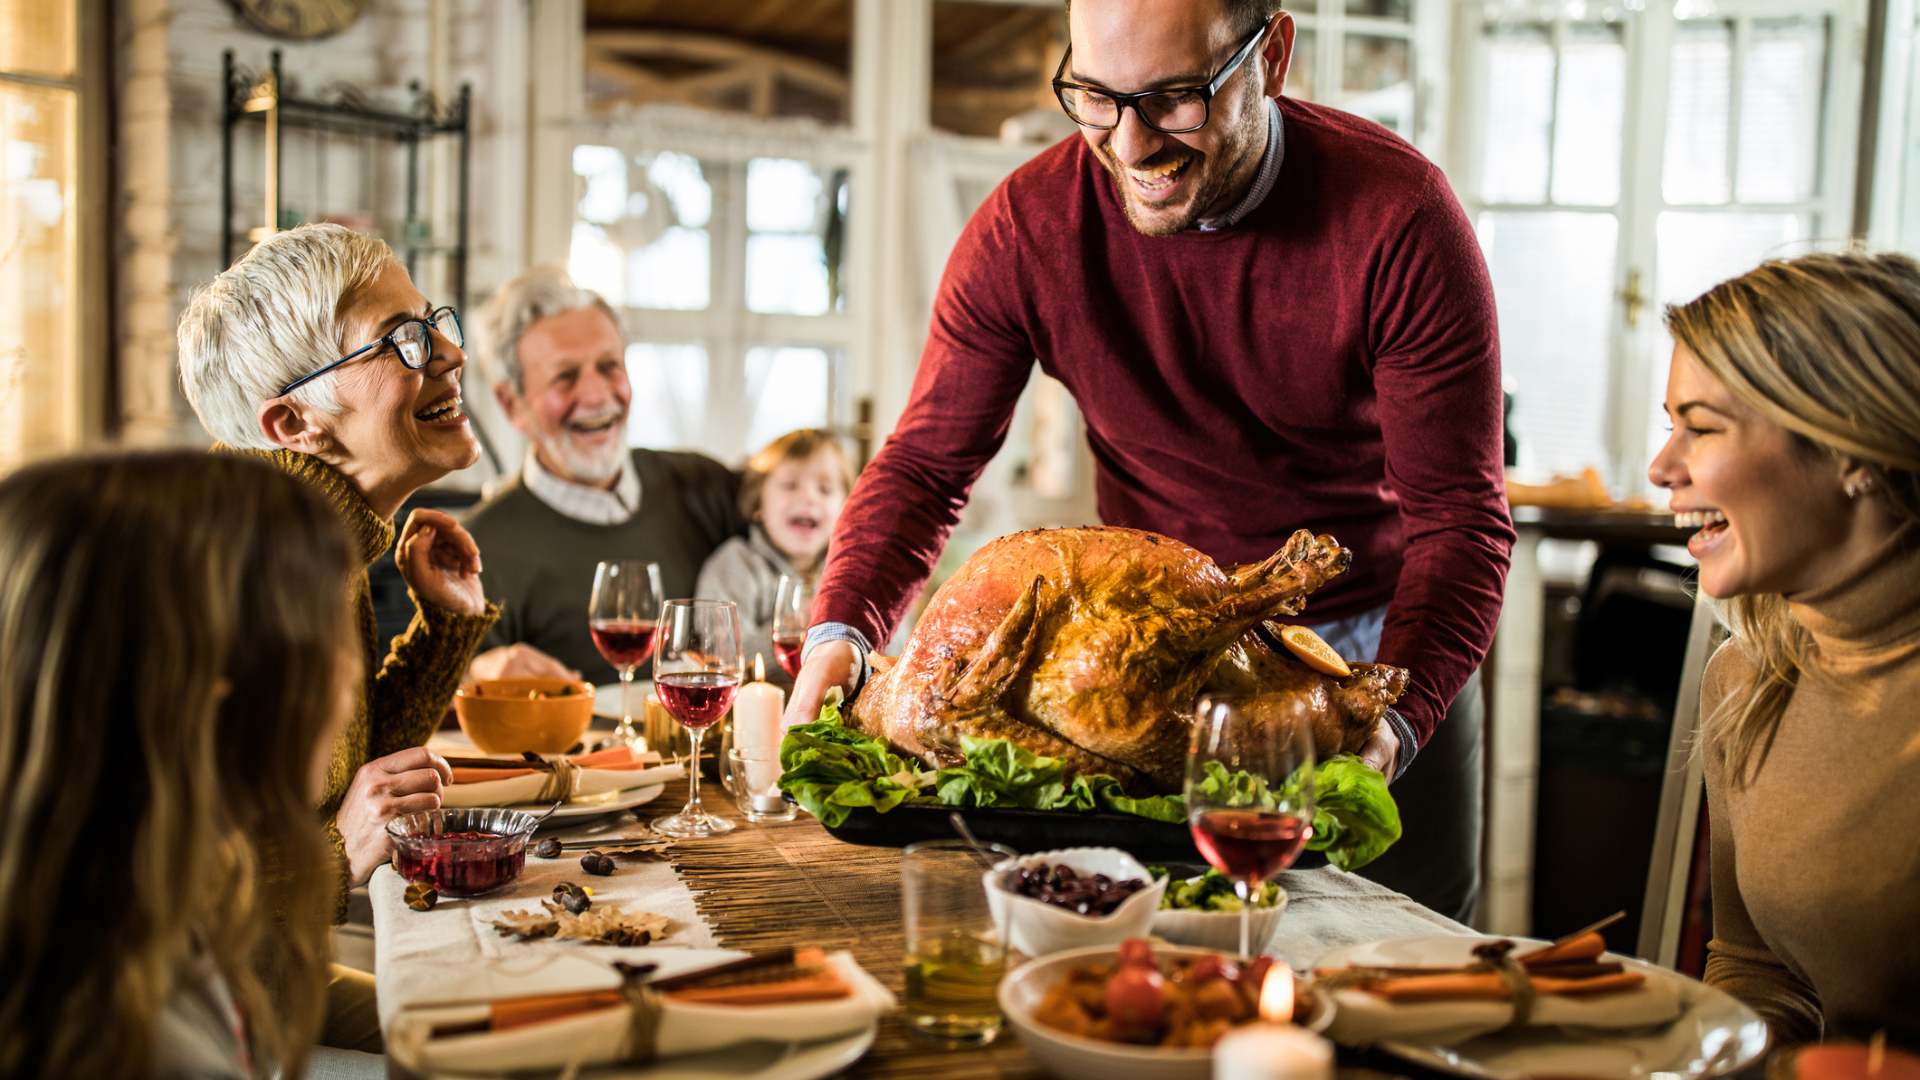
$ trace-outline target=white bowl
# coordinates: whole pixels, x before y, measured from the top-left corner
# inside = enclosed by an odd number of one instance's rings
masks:
[[[1222,912],[1188,909],[1165,909],[1156,912],[1152,925],[1152,934],[1172,943],[1238,954],[1241,917],[1240,912]],[[1252,909],[1249,924],[1249,950],[1252,955],[1262,955],[1278,927],[1289,898],[1287,892],[1281,887],[1272,906]]]
[[[1062,1080],[1211,1080],[1212,1049],[1150,1047],[1110,1042],[1070,1034],[1039,1022],[1032,1016],[1052,988],[1075,966],[1117,963],[1117,947],[1100,947],[1063,952],[1033,960],[1015,969],[1001,981],[997,998],[1007,1022],[1018,1032],[1022,1044],[1048,1072]],[[1330,1000],[1322,994],[1311,1020],[1303,1026],[1317,1033],[1325,1030],[1333,1018]],[[1154,950],[1159,957],[1219,955],[1214,951],[1165,945]]]
[[[1125,852],[1111,848],[1070,848],[1034,854],[1002,862],[982,875],[995,924],[1005,927],[1011,947],[1031,957],[1097,946],[1117,946],[1123,939],[1147,936],[1166,886],[1165,879],[1154,879],[1147,869]],[[1104,874],[1116,881],[1134,878],[1148,883],[1124,901],[1112,912],[1103,916],[1086,916],[1012,891],[1003,881],[1010,870],[1035,867],[1065,865],[1082,875]]]

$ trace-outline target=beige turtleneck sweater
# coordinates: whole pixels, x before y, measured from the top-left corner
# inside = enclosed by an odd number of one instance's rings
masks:
[[[1882,1029],[1897,1043],[1920,1046],[1920,530],[1909,526],[1882,546],[1857,572],[1829,588],[1789,597],[1792,614],[1815,643],[1762,769],[1744,790],[1731,786],[1723,745],[1709,738],[1704,749],[1711,836],[1714,939],[1710,944],[1705,980],[1754,1006],[1773,1026],[1777,1044],[1815,1040],[1824,1036],[1863,1039]],[[1709,716],[1754,668],[1750,656],[1736,639],[1712,657],[1703,685],[1702,716]]]

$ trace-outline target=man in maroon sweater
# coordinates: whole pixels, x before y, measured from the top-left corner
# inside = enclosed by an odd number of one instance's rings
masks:
[[[1477,242],[1441,171],[1387,130],[1332,109],[1280,98],[1295,29],[1273,0],[1071,0],[1071,48],[1056,86],[1085,137],[1056,144],[1014,173],[972,217],[946,268],[911,400],[890,440],[861,476],[836,527],[788,722],[811,719],[829,685],[857,691],[869,643],[885,643],[935,563],[975,480],[1002,443],[1034,360],[1072,391],[1087,420],[1103,521],[1173,535],[1224,564],[1262,560],[1299,527],[1332,534],[1354,551],[1353,569],[1313,596],[1309,617],[1346,655],[1410,668],[1411,687],[1363,755],[1395,780],[1424,747],[1423,763],[1395,787],[1407,826],[1404,842],[1367,872],[1454,916],[1465,915],[1477,890],[1479,807],[1478,701],[1469,683],[1494,634],[1513,534],[1501,487],[1502,433],[1494,297]]]

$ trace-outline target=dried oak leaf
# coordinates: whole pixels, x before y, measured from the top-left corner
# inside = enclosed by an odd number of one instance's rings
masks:
[[[492,924],[499,933],[506,936],[517,936],[530,939],[556,936],[559,928],[557,917],[561,910],[549,901],[542,901],[543,911],[507,911],[492,920]]]
[[[634,946],[650,944],[654,937],[665,931],[670,922],[667,917],[645,912],[626,912],[610,905],[602,905],[577,914],[563,912],[558,915],[559,926],[555,936],[621,946]]]
[[[542,912],[505,912],[492,923],[502,935],[515,935],[529,939],[547,937],[578,940],[620,946],[636,946],[649,944],[671,924],[667,917],[644,912],[626,912],[610,905],[595,906],[579,914],[567,911],[550,901],[541,900]]]

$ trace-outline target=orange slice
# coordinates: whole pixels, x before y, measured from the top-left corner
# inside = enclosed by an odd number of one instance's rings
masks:
[[[1281,640],[1301,661],[1315,670],[1331,676],[1348,679],[1353,671],[1340,655],[1312,630],[1304,626],[1287,625],[1280,632]]]

